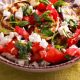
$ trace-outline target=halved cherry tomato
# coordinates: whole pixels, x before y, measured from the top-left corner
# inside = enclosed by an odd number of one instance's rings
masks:
[[[69,47],[70,46],[74,44],[77,44],[78,40],[80,40],[79,36],[80,34],[80,29],[77,29],[75,32],[74,36],[71,38],[70,37],[67,41]]]
[[[27,40],[29,37],[29,33],[25,30],[22,28],[18,26],[15,27],[15,32],[16,32],[21,35],[23,35],[21,36]]]
[[[46,11],[46,5],[44,3],[40,3],[37,7],[37,11],[38,10],[42,12]]]
[[[45,61],[55,64],[56,63],[62,62],[62,61],[66,60],[63,53],[60,51],[52,47],[50,47],[46,52],[45,50],[40,52],[41,55]]]
[[[49,4],[46,8],[46,10],[50,10],[51,14],[50,12],[50,16],[52,16],[55,21],[56,21],[59,15],[56,9],[52,7],[51,3],[50,6]]]
[[[31,56],[31,61],[39,61],[43,58],[42,57],[40,53],[40,51],[44,50],[44,48],[40,46],[39,42],[35,42],[34,44],[33,42],[32,48],[32,52],[33,54]]]
[[[39,42],[34,42],[36,43],[33,43],[32,47],[32,51],[35,55],[36,52],[38,55],[39,51],[41,51],[45,49],[41,46],[40,46]]]
[[[7,52],[11,54],[12,55],[18,56],[16,55],[18,55],[18,51],[16,47],[15,46],[14,41],[10,41],[12,42],[7,43],[4,48],[3,51],[3,52]]]
[[[4,52],[3,51],[3,47],[4,48],[1,44],[0,47],[0,53]]]
[[[78,57],[80,56],[80,49],[78,48],[70,48],[66,49],[65,55],[66,54],[67,54],[71,56]]]
[[[50,2],[54,4],[55,3],[59,0],[49,0]]]
[[[24,15],[23,20],[27,21],[32,25],[36,24],[35,23],[35,21],[34,16],[30,15],[32,16],[25,16]]]

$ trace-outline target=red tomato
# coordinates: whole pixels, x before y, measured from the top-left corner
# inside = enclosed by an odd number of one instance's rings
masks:
[[[34,16],[30,15],[32,16],[25,16],[24,15],[23,20],[27,21],[32,25],[36,24],[35,23],[35,21]]]
[[[76,37],[74,38],[69,38],[67,41],[68,47],[72,45],[77,44],[78,40],[78,38]]]
[[[65,53],[66,54],[67,54],[71,56],[79,57],[80,55],[80,49],[78,48],[68,48]]]
[[[32,51],[35,55],[36,52],[38,55],[39,51],[44,50],[44,48],[40,46],[41,45],[37,42],[35,43],[33,43],[32,47]]]
[[[37,7],[37,11],[38,10],[42,12],[46,11],[46,5],[44,3],[40,3]]]
[[[50,2],[54,4],[55,3],[59,0],[49,0]]]
[[[43,58],[42,57],[40,53],[40,51],[44,50],[44,48],[40,46],[41,45],[37,42],[35,43],[33,43],[32,48],[33,55],[32,53],[31,57],[31,61],[39,61]]]
[[[27,21],[31,21],[30,20],[29,16],[25,16],[24,15],[23,20]]]
[[[51,47],[46,51],[42,51],[41,56],[42,54],[43,59],[48,62],[53,63],[53,64],[61,62],[65,60],[64,54],[58,50],[52,47]]]
[[[52,7],[51,3],[50,6],[49,4],[46,8],[46,10],[50,10],[51,13],[50,14],[51,18],[52,16],[55,21],[56,21],[59,15],[56,9]]]
[[[18,26],[15,27],[15,32],[16,32],[21,35],[22,35],[23,38],[28,39],[29,37],[29,33],[25,30],[22,28]]]
[[[12,42],[7,43],[4,48],[3,52],[7,52],[13,55],[17,56],[18,55],[18,51],[16,47],[15,46],[14,41],[10,41]]]
[[[0,45],[0,53],[4,52],[3,51],[3,47],[4,46]]]
[[[69,47],[70,46],[74,44],[78,44],[77,43],[79,39],[80,31],[80,29],[77,29],[75,32],[74,36],[71,38],[70,37],[67,41]]]

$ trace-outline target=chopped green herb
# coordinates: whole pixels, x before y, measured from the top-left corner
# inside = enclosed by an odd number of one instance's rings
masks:
[[[18,21],[13,21],[9,23],[14,24],[17,26],[23,27],[29,24],[29,22],[27,21],[22,21],[16,22]]]
[[[27,7],[22,6],[23,14],[25,17],[27,14]]]
[[[49,36],[48,37],[53,35],[53,32],[48,28],[44,27],[41,31],[41,33],[45,35],[45,36]]]
[[[63,6],[67,4],[64,0],[58,0],[54,5],[55,8],[57,8],[61,6]]]
[[[31,50],[32,43],[30,42],[29,42],[26,44],[19,42],[17,42],[16,45],[17,49],[18,47],[19,53],[19,58],[22,59],[26,58],[28,54]]]
[[[41,15],[41,19],[42,18],[49,22],[52,22],[52,20],[50,16],[49,17],[50,11],[49,10],[45,12]]]
[[[33,13],[33,15],[36,21],[39,22],[40,22],[40,18],[39,15],[38,15],[35,13]]]
[[[73,21],[75,20],[70,19],[68,23],[70,24],[70,26],[74,27],[72,28],[77,28],[77,22]]]
[[[38,0],[41,2],[45,4],[50,4],[50,1],[48,0]]]
[[[15,20],[15,19],[13,15],[11,15],[10,18],[10,22],[16,21]],[[15,26],[15,23],[12,23],[12,26]]]

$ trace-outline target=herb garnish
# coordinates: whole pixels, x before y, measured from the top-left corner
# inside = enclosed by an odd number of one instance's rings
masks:
[[[17,49],[18,47],[19,53],[19,58],[21,59],[25,59],[31,50],[32,43],[30,42],[26,43],[28,44],[24,43],[18,42],[16,44]]]
[[[50,1],[48,0],[38,0],[41,2],[45,4],[50,4]]]
[[[49,28],[45,27],[41,30],[41,33],[45,35],[45,36],[49,36],[48,37],[53,35],[53,33]]]
[[[17,26],[23,27],[29,24],[29,22],[27,21],[17,21],[19,22],[15,21],[13,21],[9,23],[14,24]]]

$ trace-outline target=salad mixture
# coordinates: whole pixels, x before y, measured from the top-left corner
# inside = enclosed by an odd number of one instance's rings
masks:
[[[1,3],[0,4],[0,14],[1,26],[3,27],[0,27],[0,55],[6,58],[7,59],[12,61],[18,64],[23,66],[24,65],[32,66],[36,67],[41,66],[48,66],[56,64],[59,64],[80,56],[80,17],[80,6],[76,4],[74,4],[68,3],[62,0],[41,0],[37,1],[32,0],[28,1],[22,1],[14,3],[9,5]]]

